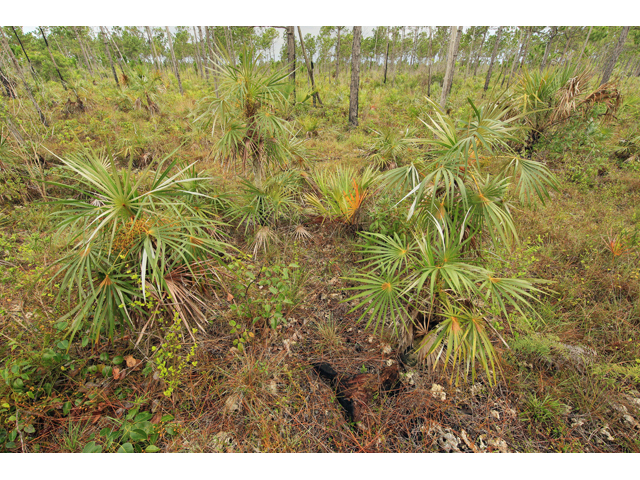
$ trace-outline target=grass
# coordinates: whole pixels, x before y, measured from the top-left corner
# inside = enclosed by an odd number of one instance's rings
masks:
[[[497,243],[482,259],[503,276],[552,280],[553,295],[543,297],[535,309],[542,319],[529,323],[515,311],[494,320],[489,336],[500,357],[501,372],[494,387],[480,373],[476,390],[470,381],[450,384],[450,371],[401,364],[402,389],[395,395],[376,395],[370,406],[370,427],[360,431],[348,423],[332,389],[311,370],[312,363],[327,362],[343,375],[380,371],[389,363],[401,360],[394,338],[365,329],[344,299],[348,281],[360,267],[362,240],[314,219],[302,194],[313,192],[308,185],[294,192],[301,211],[290,211],[252,233],[234,224],[225,229],[227,241],[254,256],[241,261],[277,273],[295,260],[301,277],[289,280],[283,297],[268,292],[278,281],[262,285],[246,276],[229,291],[214,287],[203,311],[205,332],[196,333],[195,363],[182,368],[179,384],[169,398],[163,394],[167,387],[157,373],[150,346],[159,345],[159,339],[149,334],[141,344],[125,329],[116,328],[113,340],[82,345],[83,332],[69,345],[59,321],[70,309],[54,302],[59,287],[44,270],[64,255],[69,233],[58,232],[51,200],[63,198],[63,187],[47,184],[44,200],[41,183],[21,173],[0,177],[0,372],[0,451],[80,451],[92,441],[113,452],[127,443],[141,451],[153,445],[166,452],[235,451],[388,452],[439,451],[436,424],[460,439],[459,450],[472,450],[460,437],[462,428],[475,448],[493,450],[499,436],[513,451],[638,452],[637,434],[613,405],[622,405],[636,420],[640,414],[632,399],[639,397],[640,276],[637,222],[640,216],[636,162],[626,161],[638,153],[628,141],[638,136],[633,101],[609,123],[589,124],[579,117],[546,131],[537,142],[531,159],[546,163],[560,181],[548,202],[511,210],[520,244],[509,249]],[[159,90],[154,100],[161,110],[152,116],[147,110],[128,109],[107,77],[79,91],[88,111],[68,113],[62,109],[65,97],[58,84],[45,86],[61,103],[48,103],[45,113],[56,129],[44,130],[30,111],[8,101],[11,111],[38,142],[46,180],[77,187],[78,183],[63,173],[58,160],[80,151],[80,142],[97,150],[112,144],[117,166],[126,167],[130,160],[149,154],[151,166],[177,148],[176,158],[196,163],[197,173],[215,178],[213,190],[237,202],[242,166],[217,162],[213,148],[216,138],[189,122],[188,116],[206,86],[191,73],[185,79],[186,96],[181,98],[173,84]],[[429,112],[420,86],[409,73],[384,87],[374,71],[363,80],[362,128],[346,129],[345,104],[349,87],[320,85],[326,108],[314,110],[307,102],[291,109],[311,150],[313,170],[335,171],[340,166],[359,171],[371,162],[367,155],[382,127],[404,132],[409,124],[420,128],[410,107]],[[402,234],[404,215],[395,215],[393,198],[371,192],[360,213],[359,224],[370,231]],[[466,96],[479,104],[483,81],[481,76],[453,86],[450,115],[466,119],[471,112]],[[252,323],[258,309],[283,307],[282,297],[293,300],[275,329],[259,328]],[[123,427],[134,422],[138,413],[148,413],[153,429],[125,440]],[[33,160],[30,153],[8,136],[2,146],[17,163]],[[233,333],[228,321],[241,321],[249,335],[244,355],[232,350],[240,332]],[[185,357],[193,345],[187,335],[179,339],[178,355]],[[625,98],[639,95],[637,80],[622,86]],[[244,291],[252,302],[249,313],[235,309]],[[568,346],[596,352],[586,360],[571,354]],[[446,401],[430,395],[433,383],[444,387]],[[425,147],[411,147],[411,158],[425,155]],[[233,217],[223,204],[215,215]],[[111,440],[102,432],[107,428],[120,433]],[[127,367],[129,355],[142,363]],[[601,432],[606,425],[613,440]],[[146,165],[133,165],[134,174]]]

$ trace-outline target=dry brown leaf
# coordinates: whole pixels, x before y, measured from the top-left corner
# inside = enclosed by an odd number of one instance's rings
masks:
[[[120,373],[121,375],[121,371],[119,368],[115,367],[114,367],[112,371],[112,373],[114,380],[118,380],[121,378]]]
[[[233,301],[234,297],[231,293],[228,293],[227,296],[227,301],[229,302]]]
[[[136,360],[133,356],[129,355],[128,355],[124,357],[124,359],[128,368],[134,368],[140,364],[142,360]]]

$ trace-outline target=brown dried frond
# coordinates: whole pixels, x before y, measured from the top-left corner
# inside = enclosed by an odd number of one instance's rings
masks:
[[[295,240],[300,241],[306,241],[307,239],[311,239],[312,237],[311,233],[302,225],[298,225],[295,229],[294,232],[294,236]]]
[[[621,93],[612,82],[609,82],[599,86],[596,90],[586,97],[582,103],[588,106],[592,106],[597,103],[605,105],[607,109],[604,115],[605,121],[609,121],[614,117],[621,105],[623,99]]]
[[[591,77],[591,72],[585,71],[569,80],[557,93],[559,100],[558,104],[552,115],[551,122],[555,123],[556,122],[568,118],[576,108],[577,104],[576,103],[577,97],[582,93],[585,86]]]
[[[277,242],[278,240],[276,233],[268,226],[264,226],[257,230],[254,240],[251,245],[253,248],[253,253],[254,257],[257,257],[258,250],[262,248],[265,253],[268,245],[272,242]]]

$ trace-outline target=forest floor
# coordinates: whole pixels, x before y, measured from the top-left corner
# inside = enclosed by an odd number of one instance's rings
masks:
[[[311,237],[294,240],[289,236],[247,261],[258,271],[268,266],[277,275],[289,268],[295,298],[277,328],[255,329],[243,354],[233,347],[238,335],[230,332],[235,300],[232,296],[208,306],[206,333],[198,332],[192,363],[185,365],[170,397],[163,394],[167,387],[156,371],[148,341],[135,346],[136,334],[125,331],[95,345],[67,344],[58,322],[66,306],[54,303],[57,285],[49,283],[51,265],[65,252],[65,238],[50,215],[57,207],[48,201],[64,195],[58,187],[9,176],[1,158],[0,283],[0,452],[79,452],[100,445],[104,451],[118,451],[125,443],[139,451],[200,452],[640,452],[640,255],[637,247],[640,215],[640,145],[637,113],[640,84],[636,80],[620,87],[628,101],[611,123],[590,122],[575,118],[549,131],[537,145],[532,157],[547,164],[561,185],[547,203],[513,210],[521,243],[506,254],[513,276],[551,280],[551,294],[542,298],[538,308],[542,320],[530,326],[513,318],[493,321],[492,341],[501,358],[496,384],[492,385],[483,373],[457,381],[450,371],[419,364],[389,330],[368,329],[349,299],[349,278],[359,267],[358,236],[309,219],[305,226]],[[180,146],[177,157],[198,162],[197,169],[216,176],[216,182],[231,192],[237,177],[212,159],[210,133],[192,128],[188,114],[202,95],[198,78],[185,77],[185,99],[170,91],[159,97],[160,115],[126,107],[127,100],[105,80],[82,91],[83,111],[73,110],[62,91],[52,86],[46,112],[58,127],[34,146],[42,157],[42,176],[53,181],[61,175],[56,157],[77,151],[77,141],[97,147],[115,146],[122,160],[158,158]],[[402,74],[387,86],[368,76],[363,82],[361,127],[346,128],[347,84],[324,91],[324,110],[301,104],[292,112],[309,144],[315,166],[365,165],[373,128],[419,128],[424,92],[419,79]],[[463,111],[467,95],[481,101],[481,78],[454,83],[451,109]],[[355,381],[363,402],[345,406],[344,384]],[[234,244],[248,252],[252,249],[242,230],[229,229]],[[373,205],[364,226],[389,213],[384,205]],[[11,105],[28,131],[27,106]],[[47,355],[68,355],[52,369]],[[627,247],[613,254],[617,238]]]

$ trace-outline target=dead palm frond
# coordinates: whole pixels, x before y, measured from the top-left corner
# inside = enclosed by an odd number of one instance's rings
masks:
[[[554,123],[568,118],[577,106],[576,102],[578,98],[582,93],[588,82],[591,77],[591,72],[585,71],[578,75],[573,77],[564,85],[557,92],[558,103],[551,117],[551,122]]]
[[[256,257],[259,250],[262,249],[266,254],[267,247],[272,243],[277,243],[278,239],[277,234],[268,226],[263,226],[257,230],[253,241],[251,245],[253,249],[253,256]]]
[[[611,120],[615,115],[622,104],[623,98],[620,92],[611,81],[600,86],[593,92],[584,99],[582,103],[588,106],[592,106],[596,104],[603,104],[607,109],[604,115],[605,121]]]
[[[305,241],[312,238],[312,236],[310,232],[302,225],[298,225],[295,229],[293,235],[296,241]]]

